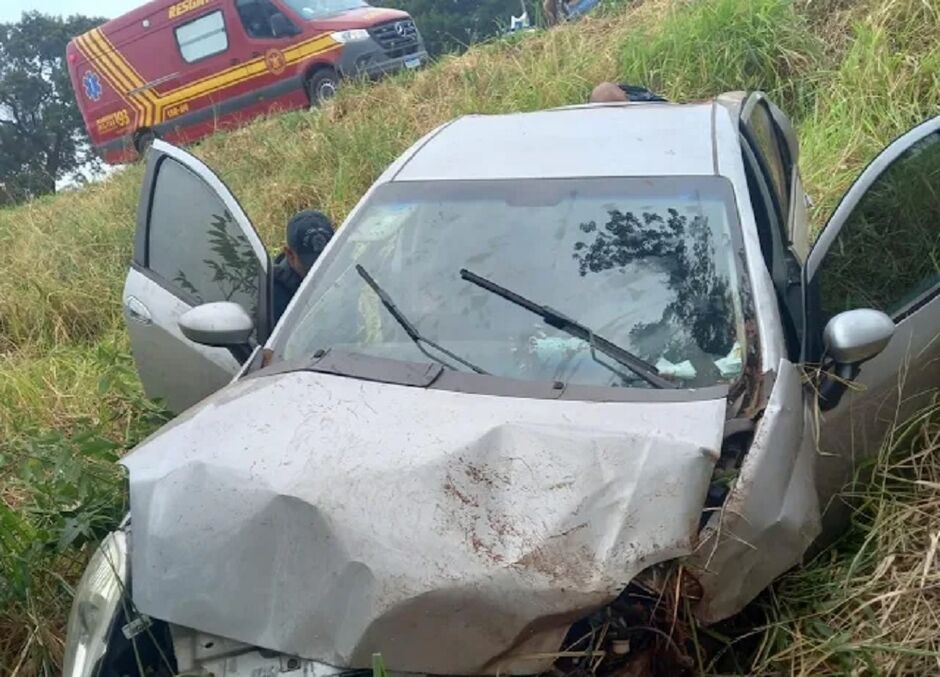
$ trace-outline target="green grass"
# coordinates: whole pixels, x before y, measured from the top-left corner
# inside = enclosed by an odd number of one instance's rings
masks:
[[[874,477],[845,492],[855,503],[851,528],[841,540],[801,569],[795,570],[779,581],[765,602],[770,620],[755,662],[755,672],[775,671],[798,675],[845,675],[880,674],[917,675],[936,674],[940,665],[940,550],[940,408],[934,403],[897,427],[870,470]]]
[[[765,91],[793,117],[799,118],[811,102],[822,48],[820,41],[809,29],[808,22],[793,4],[776,0],[714,0],[700,3],[676,3],[663,20],[649,30],[630,32],[620,50],[620,71],[627,80],[645,83],[671,97],[685,100],[711,97],[720,92],[747,89]]]
[[[795,3],[778,0],[650,0],[641,4],[608,2],[606,11],[574,25],[477,46],[461,57],[369,86],[354,84],[322,111],[288,113],[207,140],[194,151],[222,174],[272,249],[280,244],[285,220],[296,210],[316,205],[340,221],[384,167],[419,137],[445,121],[463,113],[530,110],[584,101],[598,80],[621,80],[650,85],[678,101],[702,98],[730,89],[761,88],[772,93],[798,122],[803,151],[801,164],[806,187],[815,200],[814,225],[820,226],[854,176],[891,138],[937,110],[940,82],[940,22],[937,0],[817,0]],[[163,414],[143,397],[133,372],[120,312],[120,294],[131,245],[141,168],[131,166],[102,184],[0,212],[0,516],[0,674],[55,674],[61,655],[63,626],[71,590],[91,542],[112,526],[123,508],[120,478],[110,462],[165,419]],[[873,596],[891,591],[857,583],[890,554],[907,561],[930,543],[926,530],[913,539],[896,538],[905,509],[940,523],[940,507],[922,501],[924,488],[912,480],[889,492],[875,488],[846,543],[857,547],[834,550],[781,580],[767,604],[771,618],[755,649],[759,671],[806,674],[886,673],[894,668],[937,672],[928,632],[903,635],[901,618],[889,615],[881,626],[852,621],[866,616]],[[928,425],[920,420],[878,467],[884,475],[908,458],[923,458],[923,472],[933,472],[923,441],[936,424]],[[899,606],[911,623],[937,629],[924,605]],[[907,651],[881,649],[879,642]]]

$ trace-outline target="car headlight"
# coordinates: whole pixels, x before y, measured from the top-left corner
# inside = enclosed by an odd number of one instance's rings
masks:
[[[342,44],[367,40],[371,37],[366,29],[351,29],[331,33],[331,37],[336,41]]]
[[[102,542],[92,557],[77,587],[68,622],[63,669],[63,677],[90,677],[107,650],[108,634],[122,598],[127,578],[127,549],[126,534],[121,530],[108,535]]]

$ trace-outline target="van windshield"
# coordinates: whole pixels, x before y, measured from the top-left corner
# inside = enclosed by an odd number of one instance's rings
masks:
[[[302,18],[306,20],[313,20],[342,12],[348,10],[370,6],[362,0],[284,0],[288,6],[292,9]]]
[[[333,247],[318,266],[281,333],[286,342],[274,350],[285,360],[307,360],[318,350],[334,349],[412,362],[429,361],[356,270],[361,265],[421,334],[491,374],[516,379],[614,387],[649,387],[647,383],[584,341],[549,325],[541,317],[461,278],[463,268],[592,328],[595,334],[639,356],[679,386],[700,387],[735,381],[743,369],[744,337],[736,214],[731,185],[721,177],[644,178],[415,182],[389,183],[378,188],[350,223],[341,228]]]

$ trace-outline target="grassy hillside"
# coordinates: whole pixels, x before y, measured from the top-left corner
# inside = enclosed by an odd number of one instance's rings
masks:
[[[771,93],[797,121],[803,146],[803,179],[815,200],[814,221],[819,226],[854,176],[887,141],[925,117],[940,112],[940,3],[936,0],[817,0],[792,4],[783,0],[654,0],[613,10],[571,26],[476,47],[463,56],[371,86],[350,86],[323,111],[291,113],[208,139],[194,151],[220,172],[272,248],[280,244],[285,219],[297,209],[316,205],[339,221],[387,163],[428,130],[462,113],[531,110],[583,101],[597,80],[614,79],[646,84],[678,101],[706,97],[727,89],[759,88]],[[165,418],[161,411],[142,397],[129,356],[120,313],[120,292],[131,243],[140,169],[132,166],[105,183],[0,213],[0,674],[53,674],[61,657],[63,628],[73,582],[92,543],[122,514],[122,491],[112,461]],[[755,672],[821,673],[940,672],[940,621],[930,607],[940,583],[933,555],[937,549],[938,426],[930,411],[899,433],[877,469],[875,488],[867,490],[855,527],[843,545],[783,579],[755,609],[756,625],[746,652],[733,642],[721,657],[747,672],[748,653],[755,653]]]

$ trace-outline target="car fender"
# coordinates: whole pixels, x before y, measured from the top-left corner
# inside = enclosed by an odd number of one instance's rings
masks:
[[[695,609],[696,616],[704,623],[713,623],[739,612],[778,576],[798,563],[821,529],[819,500],[814,479],[817,453],[811,407],[805,407],[800,366],[781,360],[767,406],[756,429],[754,439],[732,488],[722,507],[712,515],[702,532],[696,551],[684,563],[702,586],[703,594]]]

